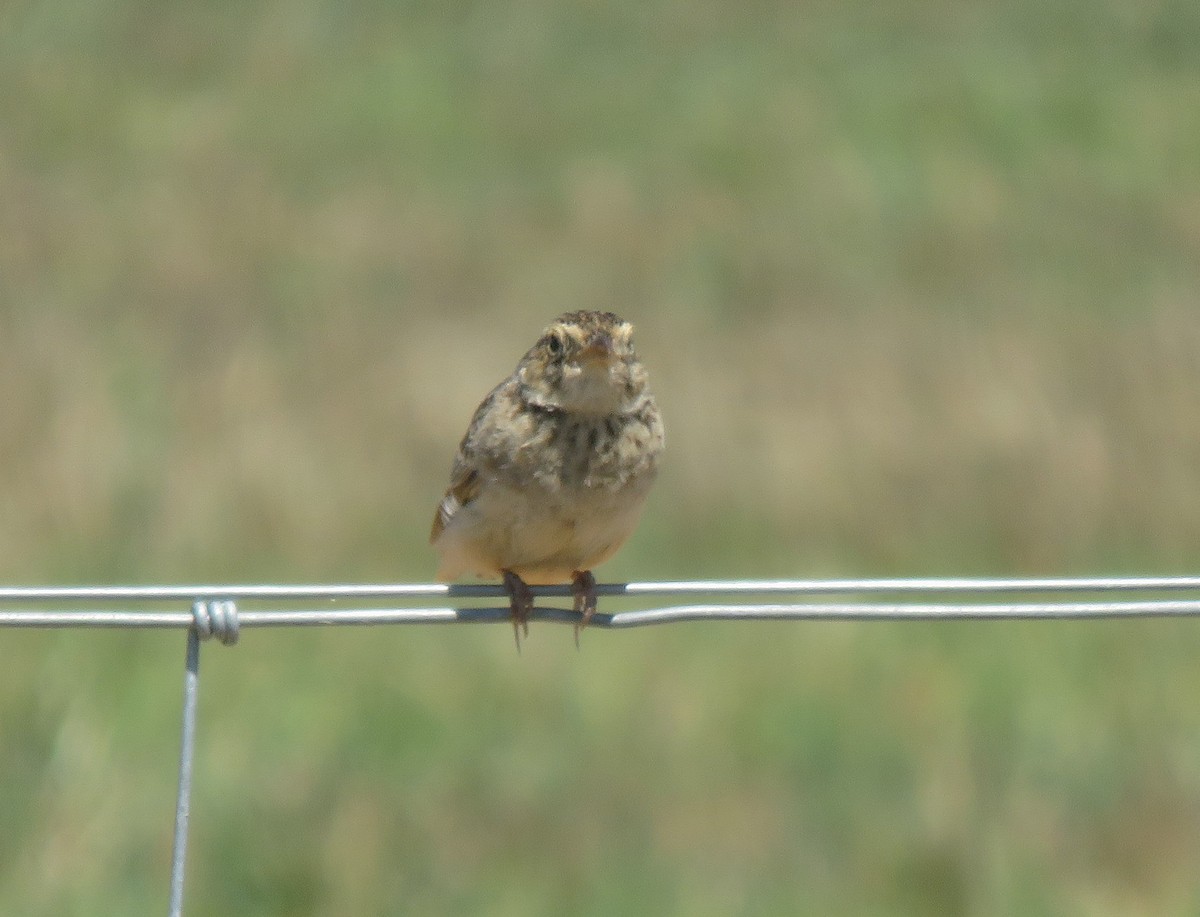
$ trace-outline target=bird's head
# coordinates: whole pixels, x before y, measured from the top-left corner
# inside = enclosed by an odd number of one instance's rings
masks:
[[[611,312],[577,311],[564,314],[551,323],[521,361],[517,371],[524,395],[534,405],[572,413],[602,415],[626,413],[636,410],[646,395],[646,373],[634,350],[632,325]]]

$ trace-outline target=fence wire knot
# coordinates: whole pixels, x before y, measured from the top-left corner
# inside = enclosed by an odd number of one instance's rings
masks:
[[[239,636],[239,619],[236,604],[233,600],[197,600],[192,604],[193,626],[199,638],[203,641],[215,636],[223,645],[231,646],[237,643]]]

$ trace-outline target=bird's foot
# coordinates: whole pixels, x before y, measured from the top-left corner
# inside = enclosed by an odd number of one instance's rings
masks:
[[[585,628],[596,611],[598,602],[596,588],[596,581],[591,571],[575,571],[572,575],[572,593],[574,600],[574,611],[581,616],[574,629],[575,643],[578,649],[580,632]]]
[[[533,610],[534,601],[532,592],[527,584],[515,573],[509,570],[503,570],[503,577],[504,585],[510,596],[510,607],[516,645],[519,653],[522,630],[528,637],[528,623],[529,617]]]

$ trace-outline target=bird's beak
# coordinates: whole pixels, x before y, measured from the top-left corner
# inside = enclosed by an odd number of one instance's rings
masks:
[[[614,351],[614,347],[611,335],[604,331],[596,331],[589,338],[580,356],[586,360],[602,360],[606,361],[612,358]]]

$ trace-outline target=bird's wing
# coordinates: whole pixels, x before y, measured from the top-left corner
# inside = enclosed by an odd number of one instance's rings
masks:
[[[472,501],[477,495],[481,486],[478,470],[464,462],[456,460],[451,482],[436,510],[431,528],[430,541],[435,542],[451,519],[459,509]]]
[[[475,446],[480,428],[487,424],[498,398],[516,383],[511,377],[493,389],[478,407],[458,448],[453,465],[450,484],[437,508],[431,529],[430,542],[435,542],[456,512],[477,497],[482,487],[480,466],[488,464],[486,457],[477,453]]]

